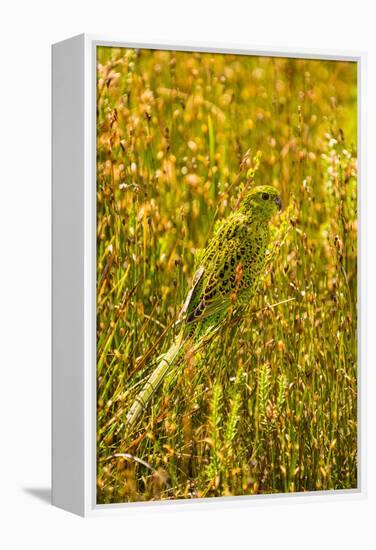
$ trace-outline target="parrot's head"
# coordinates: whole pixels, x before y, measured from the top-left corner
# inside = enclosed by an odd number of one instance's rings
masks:
[[[261,218],[265,220],[269,220],[278,212],[282,210],[282,202],[278,191],[272,186],[264,185],[266,186],[258,186],[253,188],[246,193],[241,203],[240,208],[241,211],[248,215]]]

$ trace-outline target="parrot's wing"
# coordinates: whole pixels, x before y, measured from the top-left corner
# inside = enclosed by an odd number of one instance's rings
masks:
[[[222,313],[227,310],[231,303],[231,297],[236,288],[236,268],[239,263],[239,254],[244,248],[244,233],[245,229],[240,219],[236,225],[233,220],[229,228],[225,223],[221,228],[221,241],[216,243],[215,249],[209,252],[210,262],[207,272],[196,295],[196,300],[192,301],[187,309],[186,322],[191,323]]]
[[[227,297],[221,297],[220,299],[214,300],[209,303],[206,303],[202,300],[199,304],[186,318],[186,323],[188,324],[202,320],[210,316],[213,316],[222,313],[227,310],[230,304],[231,300]]]
[[[188,293],[183,306],[179,314],[179,322],[184,320],[188,324],[203,319],[211,315],[213,315],[227,308],[230,302],[229,298],[219,297],[206,302],[202,298],[204,287],[207,288],[208,284],[204,285],[204,278],[205,270],[203,266],[200,266],[196,272],[193,279],[192,286]]]
[[[197,296],[198,292],[198,287],[201,287],[202,280],[204,273],[204,267],[200,266],[195,273],[193,279],[192,286],[188,293],[185,301],[179,314],[179,320],[181,320],[185,317],[190,306]]]
[[[235,269],[239,262],[237,252],[244,249],[245,235],[247,228],[242,217],[238,216],[237,219],[233,217],[219,224],[214,237],[201,257],[202,264],[196,273],[193,286],[184,305],[185,322],[189,324],[222,313],[227,310],[231,302],[232,291],[235,290]]]

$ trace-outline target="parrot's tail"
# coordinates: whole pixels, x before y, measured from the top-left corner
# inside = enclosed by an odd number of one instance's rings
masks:
[[[136,397],[127,414],[126,419],[126,428],[128,433],[132,429],[148,405],[152,397],[162,382],[165,377],[173,366],[183,354],[186,347],[187,340],[183,335],[183,331],[182,331],[166,353],[162,357],[159,361],[156,367]]]

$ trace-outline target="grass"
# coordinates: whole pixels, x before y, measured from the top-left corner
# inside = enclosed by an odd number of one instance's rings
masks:
[[[343,62],[108,48],[98,49],[97,198],[97,499],[99,503],[354,488],[357,484],[357,271],[356,64]],[[174,341],[174,323],[194,273],[194,251],[204,246],[216,220],[224,217],[234,208],[248,176],[257,183],[276,185],[286,206],[283,215],[273,220],[273,242],[268,269],[257,296],[239,319],[230,314],[221,332],[196,353],[188,352],[182,364],[167,377],[132,434],[126,432],[125,417],[132,401],[159,357]]]

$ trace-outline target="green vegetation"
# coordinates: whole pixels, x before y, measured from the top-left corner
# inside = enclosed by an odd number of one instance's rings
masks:
[[[97,415],[98,503],[351,488],[357,486],[357,266],[356,65],[352,63],[228,55],[106,48],[98,48],[97,225],[97,350],[98,400]],[[270,184],[279,189],[286,210],[273,220],[274,233],[268,268],[257,295],[240,317],[235,309],[228,316],[221,331],[195,353],[191,350],[166,378],[133,431],[127,434],[125,418],[133,399],[163,353],[171,346],[176,330],[174,324],[194,273],[194,250],[204,247],[216,221],[232,213],[246,184]]]

